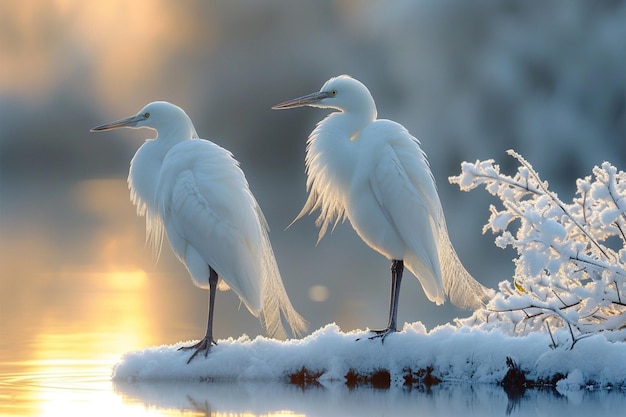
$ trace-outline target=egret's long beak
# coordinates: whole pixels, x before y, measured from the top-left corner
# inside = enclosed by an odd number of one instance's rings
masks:
[[[135,127],[137,123],[146,119],[145,114],[138,114],[134,116],[108,123],[92,128],[90,131],[93,132],[109,130],[124,127]]]
[[[320,91],[297,98],[283,102],[272,107],[272,109],[286,109],[299,107],[306,106],[313,106],[318,103],[322,100],[333,96],[330,92],[326,92]]]

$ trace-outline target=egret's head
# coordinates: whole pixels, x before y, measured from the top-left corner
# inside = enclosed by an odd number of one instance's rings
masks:
[[[285,109],[306,106],[325,108],[331,108],[346,112],[363,111],[376,112],[374,100],[366,86],[359,81],[347,75],[342,75],[330,79],[323,85],[319,92],[314,93],[281,103],[272,107],[274,109]]]
[[[91,131],[104,131],[123,127],[136,128],[146,127],[159,131],[167,129],[173,126],[191,125],[191,121],[184,111],[184,110],[177,106],[168,102],[162,101],[155,101],[147,105],[139,111],[136,115],[92,128]]]

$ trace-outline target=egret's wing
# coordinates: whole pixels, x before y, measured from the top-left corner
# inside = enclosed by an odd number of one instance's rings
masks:
[[[377,137],[384,138],[385,145],[378,149],[379,154],[370,175],[370,186],[389,223],[393,226],[408,248],[404,260],[408,268],[420,281],[428,298],[432,301],[440,304],[444,302],[443,284],[440,269],[438,250],[439,220],[440,204],[429,167],[417,141],[400,125],[393,122],[380,120],[372,125],[378,132],[368,132],[369,138]]]
[[[262,239],[257,215],[255,209],[256,204],[248,189],[246,181],[236,162],[227,151],[208,141],[188,140],[178,144],[169,151],[163,162],[157,189],[159,208],[173,250],[186,266],[197,283],[206,283],[209,276],[204,274],[210,265],[226,283],[242,300],[254,315],[258,315],[261,308],[260,291],[259,255],[253,249]]]
[[[397,159],[391,158],[395,161],[397,174],[408,180],[412,186],[412,191],[405,192],[407,201],[406,212],[414,212],[414,216],[421,216],[417,212],[428,212],[428,229],[425,222],[417,223],[402,223],[412,225],[412,230],[419,231],[410,237],[403,235],[409,247],[414,248],[413,253],[408,256],[410,270],[417,274],[424,273],[424,266],[420,266],[426,249],[426,256],[432,256],[434,247],[438,258],[437,266],[438,270],[433,274],[439,276],[438,290],[443,283],[443,291],[453,304],[461,308],[476,309],[484,305],[492,295],[492,291],[486,288],[472,277],[460,261],[449,239],[445,218],[438,195],[435,183],[425,155],[419,145],[419,141],[398,124],[398,133],[389,142]],[[411,269],[411,263],[416,264],[415,270]],[[420,253],[420,244],[415,239],[421,242],[422,249]],[[410,217],[410,213],[406,213],[406,217]],[[425,280],[420,279],[423,286]],[[411,221],[407,218],[403,221]]]
[[[161,170],[157,196],[161,215],[173,250],[185,264],[195,281],[202,283],[208,279],[208,265],[215,269],[222,280],[235,292],[254,315],[261,313],[269,334],[284,336],[280,315],[281,310],[296,333],[304,328],[304,322],[291,305],[284,288],[267,233],[267,224],[256,201],[250,191],[246,179],[237,162],[228,151],[208,141],[196,139],[182,142],[173,147],[166,156]]]

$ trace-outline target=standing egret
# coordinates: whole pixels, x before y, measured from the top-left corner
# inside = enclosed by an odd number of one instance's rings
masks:
[[[281,320],[281,312],[295,335],[302,333],[306,327],[305,322],[292,306],[284,288],[269,239],[267,223],[249,187],[244,174],[230,152],[207,140],[199,138],[190,119],[182,109],[170,103],[160,101],[150,103],[134,116],[93,128],[92,131],[103,131],[122,127],[139,128],[146,127],[157,131],[155,139],[147,139],[131,160],[128,181],[132,201],[137,208],[138,215],[145,215],[147,238],[159,254],[164,231],[175,254],[187,269],[195,285],[209,290],[208,321],[205,337],[195,345],[180,350],[196,349],[187,362],[203,351],[206,356],[212,345],[217,344],[213,338],[213,317],[216,289],[232,289],[254,317],[259,317],[270,335],[284,337],[285,333]]]
[[[324,236],[330,224],[334,226],[347,218],[356,232],[365,243],[391,261],[391,295],[388,327],[382,330],[375,330],[373,338],[381,337],[383,342],[386,336],[397,330],[397,308],[404,265],[418,278],[428,299],[442,305],[447,295],[453,304],[463,308],[478,308],[488,299],[491,290],[486,289],[469,274],[460,262],[448,236],[444,215],[428,163],[418,141],[402,125],[390,120],[378,119],[374,100],[364,84],[346,75],[329,79],[318,92],[278,104],[272,109],[285,109],[306,106],[339,110],[332,113],[319,123],[308,138],[306,156],[307,188],[310,193],[303,208],[294,221],[319,209],[320,213],[315,223],[320,229],[318,241]]]

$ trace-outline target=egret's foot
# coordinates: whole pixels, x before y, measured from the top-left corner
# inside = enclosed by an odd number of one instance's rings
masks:
[[[188,365],[200,352],[204,351],[204,356],[207,357],[208,353],[212,345],[218,345],[212,338],[209,342],[209,338],[206,337],[197,343],[191,346],[184,346],[177,349],[180,351],[184,351],[188,350],[195,349],[195,351],[188,360],[187,363]]]
[[[392,333],[398,332],[398,330],[391,328],[385,328],[387,329],[377,330],[372,330],[368,331],[374,335],[367,338],[370,340],[376,339],[381,337],[381,341],[384,345],[384,341],[387,336]],[[361,340],[361,338],[358,338],[357,341]]]

